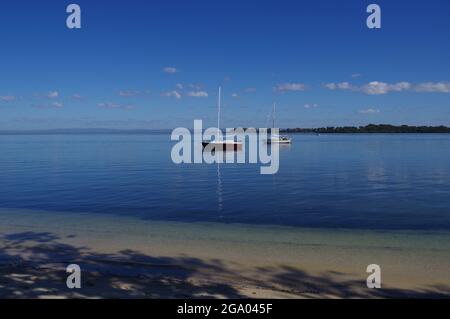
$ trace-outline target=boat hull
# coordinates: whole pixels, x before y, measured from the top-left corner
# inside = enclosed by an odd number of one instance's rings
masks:
[[[269,144],[291,144],[291,140],[278,140],[274,139],[276,140],[268,140],[266,141],[268,145]]]
[[[202,142],[202,143],[204,150],[207,146],[211,151],[238,151],[242,150],[242,143],[235,143],[237,142],[232,143],[208,142]]]

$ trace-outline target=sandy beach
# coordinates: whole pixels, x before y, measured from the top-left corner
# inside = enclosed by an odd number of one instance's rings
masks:
[[[7,298],[238,298],[355,298],[415,297],[436,298],[450,296],[450,276],[448,269],[450,262],[450,234],[443,232],[377,232],[369,231],[308,229],[271,226],[228,225],[208,223],[188,223],[160,222],[95,214],[79,214],[2,210],[0,230],[0,297]],[[368,289],[366,285],[366,266],[375,263],[382,267],[382,289]],[[70,290],[66,286],[66,266],[77,263],[82,269],[82,288]]]

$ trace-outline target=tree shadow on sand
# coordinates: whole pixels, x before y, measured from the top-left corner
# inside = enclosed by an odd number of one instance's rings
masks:
[[[0,298],[32,298],[55,297],[80,298],[246,298],[252,290],[264,289],[294,297],[320,298],[325,297],[352,298],[386,298],[390,297],[411,298],[449,298],[450,290],[449,286],[436,286],[418,290],[384,289],[368,289],[361,280],[349,280],[345,274],[328,272],[319,276],[315,276],[299,269],[286,266],[270,268],[259,268],[255,270],[256,276],[243,275],[231,269],[219,260],[206,261],[197,258],[183,257],[154,257],[131,250],[125,250],[112,254],[96,253],[85,247],[77,247],[61,242],[64,239],[47,232],[25,232],[4,235],[0,237]],[[66,266],[70,264],[79,264],[82,270],[82,289],[68,289],[66,283]],[[248,293],[242,293],[244,287]]]
[[[287,266],[282,266],[278,269],[259,268],[259,272],[267,272],[271,274],[271,284],[283,288],[295,287],[296,291],[301,291],[303,296],[314,298],[317,296],[327,297],[350,298],[450,298],[450,286],[440,285],[430,286],[425,288],[413,290],[409,289],[401,289],[383,286],[383,289],[371,289],[367,288],[365,280],[348,279],[348,274],[333,271],[329,271],[318,276],[310,274],[302,270]]]

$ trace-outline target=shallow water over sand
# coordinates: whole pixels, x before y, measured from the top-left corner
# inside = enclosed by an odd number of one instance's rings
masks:
[[[236,276],[246,275],[250,278],[259,278],[267,271],[275,272],[290,268],[318,276],[338,276],[360,282],[363,288],[365,283],[367,265],[375,263],[381,265],[383,272],[383,283],[388,287],[415,289],[421,289],[450,282],[448,267],[450,263],[450,232],[398,231],[372,231],[333,229],[310,229],[294,227],[234,224],[143,221],[138,218],[99,214],[86,214],[60,213],[36,211],[9,211],[1,210],[0,215],[1,220],[0,233],[3,239],[19,239],[32,242],[37,238],[48,244],[45,238],[49,236],[59,243],[63,243],[75,247],[84,247],[102,256],[128,251],[138,252],[146,256],[178,258],[197,258],[202,261],[217,263],[235,272]],[[58,249],[51,258],[52,262],[64,261],[69,263],[70,257]]]

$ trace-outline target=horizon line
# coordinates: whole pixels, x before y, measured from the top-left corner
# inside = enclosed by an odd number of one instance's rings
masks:
[[[72,128],[60,128],[38,129],[0,129],[0,135],[5,135],[50,134],[95,134],[95,133],[99,134],[128,133],[133,134],[142,133],[166,133],[171,131],[175,128],[163,128],[159,129],[145,128],[79,128],[76,127]],[[445,125],[410,125],[404,124],[398,125],[379,123],[381,124],[372,124],[353,126],[346,125],[342,126],[303,127],[278,128],[280,131],[293,133],[298,132],[305,132],[318,130],[331,129],[337,130],[346,129],[364,129],[373,126],[377,127],[404,128],[417,128],[438,129],[442,129],[450,131],[450,127]],[[235,127],[235,129],[240,128],[246,129],[251,127]]]

